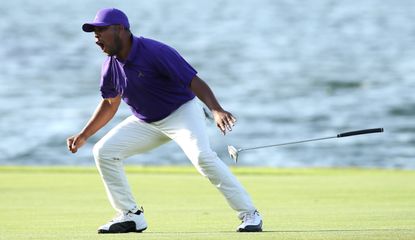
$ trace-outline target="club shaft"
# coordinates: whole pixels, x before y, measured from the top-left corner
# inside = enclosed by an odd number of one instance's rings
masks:
[[[337,136],[332,136],[330,137],[319,138],[304,140],[291,142],[285,143],[276,144],[260,146],[239,149],[239,152],[249,150],[259,149],[264,148],[274,147],[281,146],[289,145],[302,143],[316,141],[325,140],[335,138],[337,138]]]
[[[243,148],[238,150],[239,152],[243,151],[250,150],[265,148],[281,146],[288,145],[303,143],[308,142],[318,141],[336,138],[339,138],[352,136],[365,134],[378,133],[382,132],[385,130],[382,128],[373,128],[371,129],[366,129],[354,131],[340,133],[335,136],[319,138],[312,139],[299,141],[284,143],[268,145],[252,147],[248,148]]]

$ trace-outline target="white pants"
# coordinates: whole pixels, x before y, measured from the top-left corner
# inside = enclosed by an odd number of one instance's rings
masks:
[[[94,146],[93,153],[97,167],[102,177],[106,190],[107,194],[112,205],[118,212],[134,211],[138,210],[136,201],[133,196],[124,171],[122,160],[133,155],[146,152],[173,139],[180,147],[196,168],[203,176],[207,177],[210,181],[224,196],[231,207],[238,212],[239,217],[246,213],[254,211],[255,208],[249,196],[242,186],[229,169],[218,157],[215,152],[211,150],[205,126],[204,114],[202,109],[195,99],[193,99],[183,105],[178,109],[167,117],[159,121],[151,123],[147,123],[133,116],[131,116],[119,124],[108,133]]]

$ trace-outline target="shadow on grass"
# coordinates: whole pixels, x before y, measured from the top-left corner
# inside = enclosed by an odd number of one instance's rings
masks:
[[[323,229],[319,230],[268,230],[260,232],[239,233],[237,234],[251,234],[272,233],[317,233],[322,232],[320,233],[329,232],[380,232],[401,231],[414,231],[415,233],[415,229]],[[226,231],[204,232],[198,232],[194,231],[196,232],[148,232],[146,233],[161,234],[178,234],[182,235],[191,234],[233,234],[238,232],[234,231]]]
[[[322,229],[318,230],[278,230],[272,231],[274,230],[268,231],[262,231],[264,232],[291,233],[299,233],[303,232],[306,233],[311,232],[309,233],[316,232],[368,232],[387,231],[415,231],[415,229]]]

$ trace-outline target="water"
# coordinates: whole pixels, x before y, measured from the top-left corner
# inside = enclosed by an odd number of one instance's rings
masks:
[[[413,46],[415,42],[415,4],[409,0],[373,0],[351,1],[317,0],[305,1],[283,0],[173,1],[166,0],[148,1],[34,1],[14,0],[0,4],[1,56],[3,60],[0,66],[0,108],[1,120],[0,165],[89,165],[93,164],[91,151],[93,144],[118,122],[130,115],[128,108],[124,105],[110,124],[98,133],[75,156],[67,152],[65,139],[81,130],[100,100],[98,89],[100,66],[104,56],[94,43],[92,34],[83,33],[80,28],[83,22],[91,20],[99,8],[111,6],[123,9],[130,18],[133,33],[162,41],[176,48],[199,72],[199,76],[210,84],[223,106],[238,117],[238,123],[231,134],[222,137],[213,124],[208,123],[212,146],[227,164],[233,164],[227,155],[226,144],[247,147],[335,135],[339,132],[374,127],[385,127],[385,133],[246,152],[241,154],[240,165],[291,167],[348,167],[352,166],[415,169],[415,128],[413,121],[415,114],[415,50]],[[125,163],[148,165],[190,164],[176,144],[168,144],[146,154],[128,159]]]

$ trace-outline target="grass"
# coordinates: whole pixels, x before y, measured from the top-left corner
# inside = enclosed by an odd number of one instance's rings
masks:
[[[96,228],[111,218],[115,214],[108,202],[99,176],[94,168],[58,167],[0,167],[0,240],[25,239],[205,239],[328,239],[415,239],[415,171],[352,169],[277,169],[255,168],[233,168],[232,170],[246,187],[264,218],[264,233],[238,233],[234,232],[239,220],[216,189],[204,178],[198,175],[193,168],[183,167],[127,167],[128,177],[138,202],[144,206],[146,219],[149,224],[148,230],[141,234],[103,235],[96,234]]]

